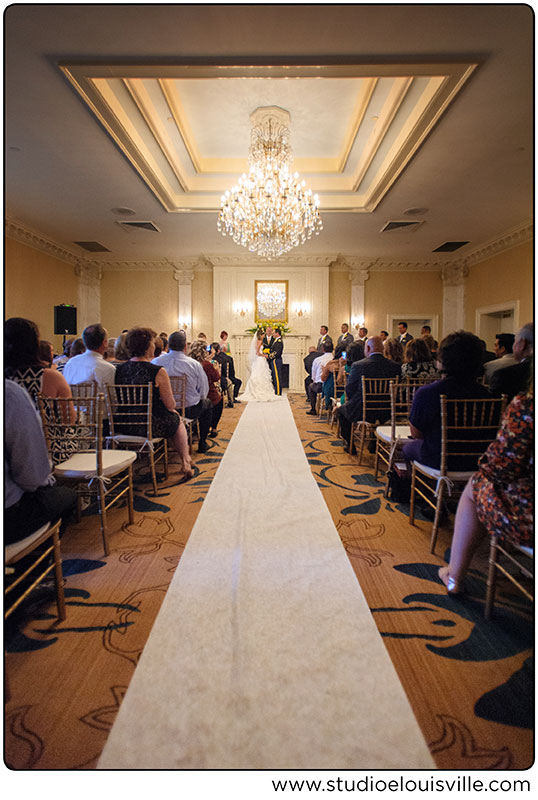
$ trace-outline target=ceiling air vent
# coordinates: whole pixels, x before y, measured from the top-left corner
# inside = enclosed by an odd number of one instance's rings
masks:
[[[94,241],[75,241],[74,244],[77,245],[87,251],[95,253],[98,252],[110,252],[110,250],[98,242]]]
[[[132,221],[118,220],[116,223],[126,230],[130,230],[134,228],[156,232],[160,232],[160,230],[153,222],[149,221]]]
[[[448,241],[443,244],[431,252],[453,252],[457,250],[465,245],[469,243],[469,241]]]
[[[386,223],[380,232],[406,231],[411,232],[416,230],[423,224],[424,220],[415,220],[413,221],[407,220],[405,221],[390,221]]]

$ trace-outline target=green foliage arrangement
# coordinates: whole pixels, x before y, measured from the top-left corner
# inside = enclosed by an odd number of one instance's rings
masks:
[[[257,332],[260,328],[265,331],[268,326],[275,328],[277,327],[280,328],[282,337],[286,334],[291,332],[291,328],[283,323],[278,321],[265,320],[257,324],[248,329],[244,332],[253,334]]]

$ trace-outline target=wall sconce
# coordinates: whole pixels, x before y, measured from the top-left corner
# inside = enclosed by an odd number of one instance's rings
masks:
[[[234,303],[233,310],[236,315],[243,317],[251,312],[251,305],[248,303]]]
[[[190,322],[185,319],[186,318],[178,317],[178,324],[179,330],[183,330],[187,331],[190,325]]]
[[[299,317],[307,316],[309,309],[309,305],[306,303],[295,303],[293,307],[294,313]]]
[[[352,327],[356,329],[360,327],[364,327],[365,323],[365,319],[362,317],[352,317],[351,322]]]

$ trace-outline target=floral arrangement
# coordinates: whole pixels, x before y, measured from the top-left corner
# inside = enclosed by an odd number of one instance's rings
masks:
[[[264,332],[269,326],[273,328],[279,328],[283,337],[286,334],[291,332],[291,328],[283,323],[278,321],[264,320],[258,323],[250,328],[246,329],[246,333],[254,334],[261,328]]]

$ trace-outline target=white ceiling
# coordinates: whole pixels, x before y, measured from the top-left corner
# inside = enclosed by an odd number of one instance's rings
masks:
[[[460,257],[530,223],[533,213],[533,15],[525,5],[149,5],[18,5],[9,6],[5,14],[5,177],[7,218],[82,256],[74,241],[98,241],[111,251],[94,257],[100,261],[157,261],[198,255],[237,256],[247,252],[216,231],[215,199],[245,169],[250,132],[249,114],[259,105],[280,105],[291,112],[291,139],[296,167],[321,199],[324,232],[294,252],[303,256],[341,253],[359,258],[430,262],[453,259],[455,255],[431,253],[446,241],[470,241],[456,253]],[[360,69],[379,76],[413,74],[422,63],[427,75],[437,74],[430,64],[478,64],[461,83],[430,131],[425,116],[420,119],[424,135],[412,157],[393,172],[376,201],[361,207],[356,193],[341,184],[354,170],[378,121],[385,89],[366,111],[363,128],[350,140],[361,84]],[[103,113],[99,121],[58,66],[78,64],[86,76],[91,62],[102,75],[132,75],[155,108],[155,130],[177,149],[177,169],[198,183],[193,192],[175,188],[176,206],[167,211],[126,145],[133,136],[114,137],[114,125]],[[140,67],[171,79],[185,129],[171,128],[166,105]],[[112,209],[119,207],[134,209],[133,220],[152,220],[160,232],[122,230]],[[388,220],[424,219],[415,232],[380,233]],[[257,68],[256,77],[228,80],[230,67]],[[298,69],[295,81],[276,69],[275,78],[267,77],[269,66]],[[353,140],[348,167],[339,170],[332,167]],[[187,66],[202,77],[187,80],[179,69]],[[411,208],[427,208],[422,215],[405,214]],[[319,67],[319,77],[310,77],[306,68]],[[132,119],[143,119],[133,102]],[[161,139],[158,155],[166,169]],[[149,155],[156,140],[147,136]]]

